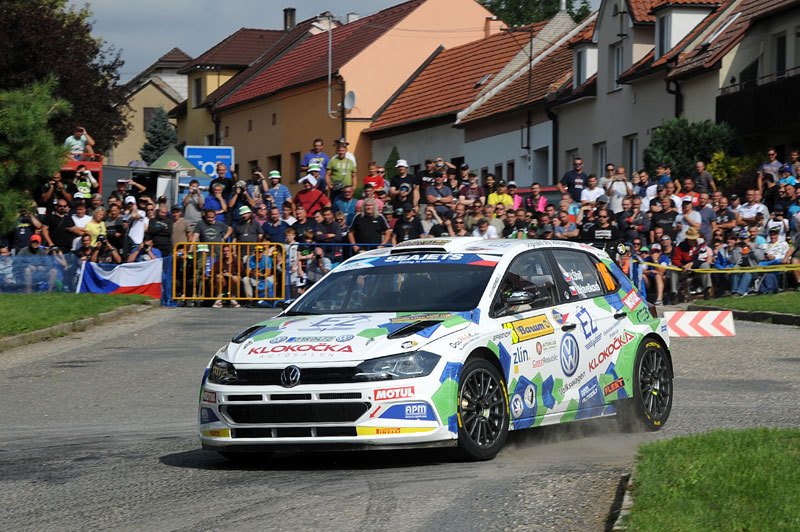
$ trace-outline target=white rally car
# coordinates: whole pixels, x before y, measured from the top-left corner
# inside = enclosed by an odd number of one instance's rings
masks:
[[[468,459],[490,459],[503,447],[508,431],[614,414],[631,424],[655,431],[667,421],[672,403],[672,366],[666,327],[606,253],[586,244],[533,240],[490,240],[459,238],[411,241],[358,255],[337,267],[279,315],[242,331],[214,355],[202,380],[199,409],[199,430],[202,446],[232,459],[253,456],[246,453],[317,448],[346,448],[453,445]]]

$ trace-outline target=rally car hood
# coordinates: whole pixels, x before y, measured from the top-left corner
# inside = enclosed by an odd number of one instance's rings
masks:
[[[478,321],[480,314],[476,311],[460,312],[390,313],[310,315],[280,317],[268,320],[245,330],[229,343],[226,358],[235,364],[285,364],[330,363],[334,365],[348,361],[360,361],[378,357],[415,351],[436,340],[466,328],[470,323]]]

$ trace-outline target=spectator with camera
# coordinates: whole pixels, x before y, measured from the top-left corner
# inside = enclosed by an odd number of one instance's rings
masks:
[[[94,248],[91,243],[91,236],[86,234],[79,238],[80,243],[74,252],[80,262],[85,262],[90,261],[94,251]]]
[[[50,180],[46,182],[40,195],[40,201],[39,205],[45,207],[48,214],[57,210],[58,203],[63,200],[69,204],[73,201],[73,195],[76,191],[73,184],[67,184],[63,182],[61,171],[56,171]]]
[[[122,258],[117,248],[112,245],[104,235],[98,235],[90,260],[92,262],[104,264],[118,264],[122,263]]]
[[[154,245],[153,237],[150,234],[146,233],[141,245],[136,247],[129,255],[127,259],[127,263],[142,262],[156,260],[162,258],[162,253]]]
[[[194,227],[194,225],[202,219],[205,200],[199,188],[199,183],[196,179],[192,179],[189,184],[189,188],[187,193],[182,202],[184,207],[184,212],[183,217],[186,221],[191,231]]]
[[[240,212],[241,208],[246,206],[250,211],[250,203],[247,196],[247,185],[245,181],[241,180],[237,180],[228,198],[227,202],[230,224],[235,227],[241,220]]]
[[[306,261],[306,271],[307,287],[312,285],[318,281],[332,269],[332,261],[326,256],[321,246],[316,246],[313,251],[312,257]]]

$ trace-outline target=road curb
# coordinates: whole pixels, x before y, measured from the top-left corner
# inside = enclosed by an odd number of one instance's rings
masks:
[[[800,326],[800,316],[796,315],[775,312],[759,311],[744,311],[712,306],[690,304],[686,310],[693,311],[713,310],[718,311],[731,310],[735,319],[747,321],[761,322],[784,325]]]
[[[62,336],[75,332],[84,331],[93,326],[107,323],[131,314],[143,312],[151,309],[160,306],[160,301],[154,299],[153,303],[127,305],[92,317],[84,318],[71,322],[58,324],[42,329],[0,339],[0,352],[12,348],[39,342],[55,337]]]
[[[623,497],[619,512],[613,525],[610,530],[615,531],[627,531],[627,525],[626,521],[633,505],[633,497],[632,492],[634,483],[635,471],[635,467],[634,467],[625,485]]]

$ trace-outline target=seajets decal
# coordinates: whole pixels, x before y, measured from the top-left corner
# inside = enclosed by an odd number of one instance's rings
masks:
[[[374,390],[374,400],[378,401],[385,400],[391,400],[409,398],[414,397],[415,393],[415,389],[414,386],[409,386],[405,387],[380,389]]]
[[[464,254],[453,253],[453,254],[445,253],[427,253],[423,254],[416,254],[404,255],[388,256],[383,258],[384,262],[389,263],[416,263],[457,262],[463,260]]]
[[[622,349],[630,340],[634,339],[634,335],[625,330],[622,335],[618,336],[600,353],[594,359],[589,362],[589,368],[592,372],[596,369],[616,352]]]
[[[248,351],[247,355],[265,355],[275,353],[280,353],[289,352],[293,353],[304,352],[345,352],[349,353],[353,352],[351,345],[336,345],[324,343],[318,344],[279,345],[257,347],[253,347]]]
[[[503,324],[503,328],[512,330],[512,344],[548,335],[554,333],[554,328],[546,316],[543,314],[528,318]]]

